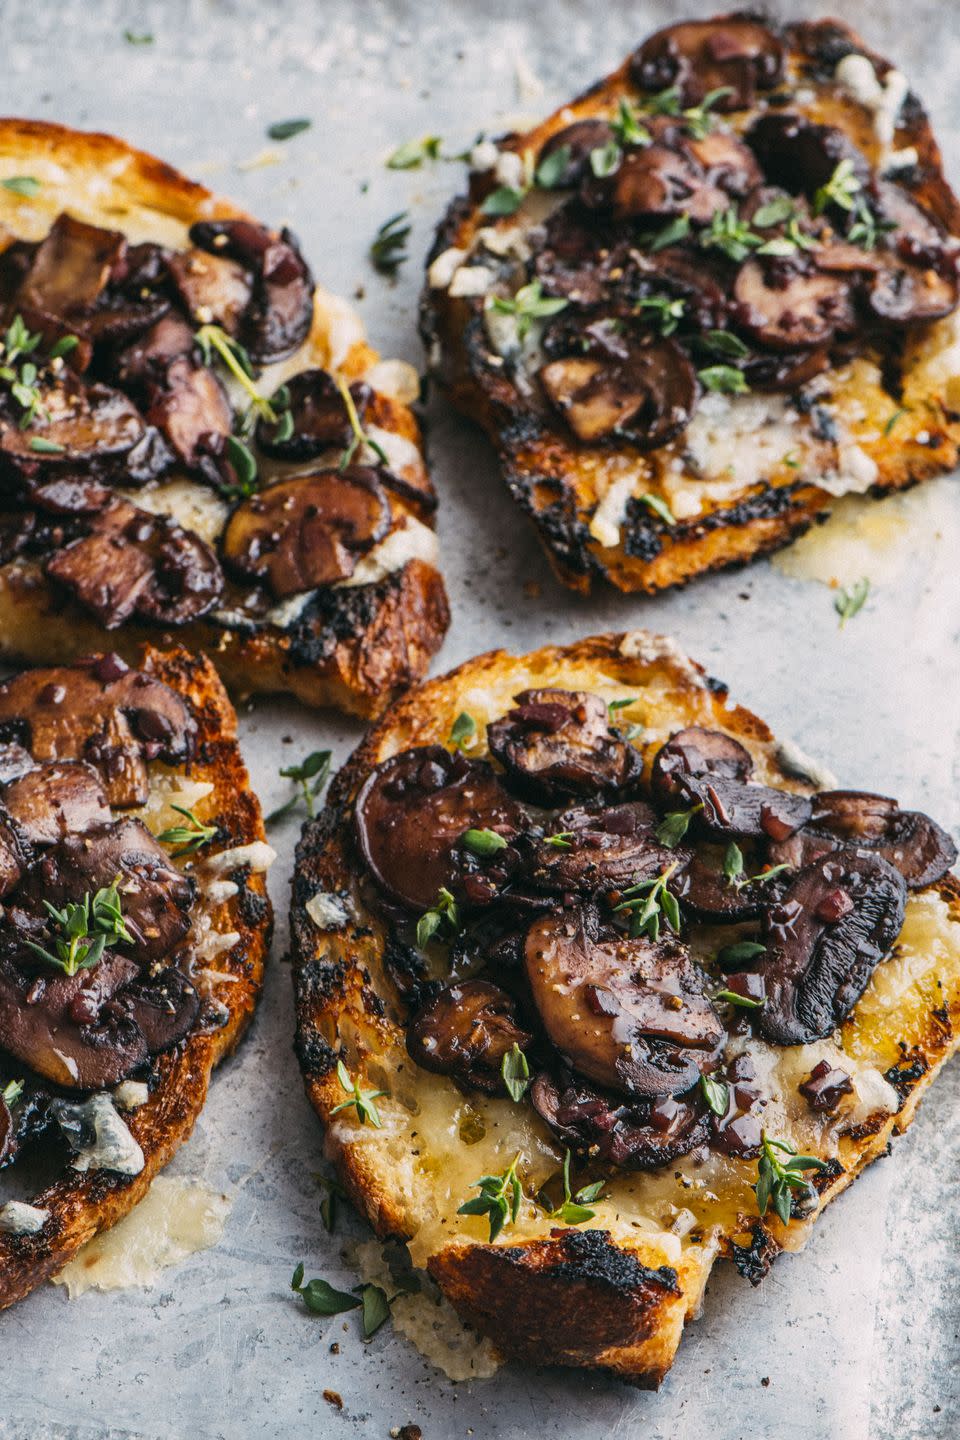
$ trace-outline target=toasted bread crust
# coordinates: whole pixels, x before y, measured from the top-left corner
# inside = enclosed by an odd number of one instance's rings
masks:
[[[170,632],[132,621],[107,634],[85,610],[45,579],[39,563],[16,560],[0,568],[0,656],[17,661],[54,664],[109,645],[130,660],[144,645],[180,645],[211,656],[232,694],[291,693],[311,706],[333,706],[365,717],[374,715],[425,672],[449,625],[449,608],[440,571],[422,559],[413,559],[375,583],[329,589],[287,629],[265,621],[226,626],[207,618]],[[0,171],[33,174],[42,182],[37,196],[25,199],[0,188],[0,226],[26,238],[41,238],[62,208],[94,224],[120,227],[136,237],[183,246],[187,227],[200,219],[251,218],[244,210],[181,174],[171,166],[113,136],[32,120],[0,117]],[[349,381],[360,378],[380,359],[366,341],[359,320],[342,302],[318,288],[312,330],[299,353],[305,365],[335,365]],[[395,510],[431,523],[436,500],[424,463],[421,429],[407,403],[377,390],[372,414],[377,426],[397,436],[421,457],[403,471],[411,495],[394,499]]]
[[[336,779],[324,814],[306,827],[297,852],[292,908],[292,950],[297,1020],[296,1046],[308,1096],[325,1126],[325,1146],[351,1198],[381,1237],[416,1241],[418,1214],[430,1212],[429,1198],[420,1208],[399,1163],[405,1127],[413,1154],[429,1146],[429,1127],[450,1123],[457,1106],[455,1088],[429,1119],[397,1109],[381,1149],[377,1132],[332,1123],[331,1110],[344,1098],[334,1068],[342,1055],[361,1084],[382,1086],[392,1046],[402,1050],[402,1017],[382,967],[383,929],[363,905],[350,829],[352,802],[372,765],[410,746],[444,742],[455,716],[485,695],[494,709],[522,688],[550,685],[598,690],[627,687],[636,694],[657,687],[657,731],[696,724],[724,729],[748,747],[766,784],[809,790],[783,767],[775,738],[760,718],[728,700],[726,689],[668,643],[643,631],[592,637],[569,647],[549,647],[522,657],[491,651],[410,692],[373,728]],[[491,1339],[504,1356],[530,1363],[602,1368],[635,1385],[657,1387],[672,1363],[685,1321],[698,1313],[706,1280],[717,1255],[732,1259],[747,1278],[759,1280],[782,1248],[797,1248],[797,1223],[785,1228],[771,1213],[764,1219],[740,1215],[733,1230],[705,1238],[665,1266],[662,1252],[641,1231],[633,1240],[598,1229],[555,1230],[528,1240],[504,1231],[493,1246],[446,1228],[423,1262],[462,1317]],[[835,1197],[910,1124],[920,1095],[960,1041],[960,963],[957,975],[944,976],[943,1006],[903,1020],[902,1105],[898,1114],[879,1113],[841,1140],[840,1155],[817,1179],[823,1204]],[[345,923],[324,928],[307,911],[316,895],[335,898],[344,908]],[[935,888],[960,927],[960,884],[950,875]],[[422,1160],[416,1183],[429,1190],[431,1169]],[[647,764],[660,741],[643,745]],[[449,1083],[431,1075],[438,1088]]]
[[[835,497],[809,480],[798,482],[787,473],[759,483],[732,500],[708,499],[697,514],[668,526],[638,502],[628,507],[616,546],[601,545],[589,527],[600,500],[635,453],[627,447],[576,446],[565,426],[546,418],[513,383],[486,335],[482,300],[450,297],[448,290],[426,286],[421,303],[421,332],[435,371],[456,406],[485,430],[496,449],[503,476],[514,499],[533,523],[558,578],[572,589],[588,594],[596,580],[606,580],[622,591],[649,593],[684,584],[703,573],[744,564],[791,542],[829,512]],[[922,348],[910,341],[904,368],[906,383],[902,398],[871,389],[861,397],[877,434],[861,445],[878,469],[870,494],[879,497],[951,470],[957,465],[960,429],[955,396],[942,385],[910,384],[911,356],[918,358]],[[918,151],[910,190],[951,235],[960,235],[960,205],[944,176],[940,150],[920,101],[911,93],[898,123],[897,146]],[[549,137],[574,121],[608,111],[621,97],[635,94],[627,62],[526,134],[505,137],[501,149],[536,154]],[[784,39],[794,62],[815,64],[817,55],[864,54],[882,75],[892,67],[842,21],[825,20],[784,27]],[[467,196],[454,199],[438,229],[426,266],[450,248],[469,250],[482,227],[492,223]],[[868,155],[876,149],[865,115],[845,113],[829,117],[847,128]],[[888,433],[885,425],[900,407],[895,427]]]
[[[272,914],[263,873],[243,873],[239,893],[209,910],[215,929],[238,934],[237,941],[217,958],[217,967],[234,978],[217,994],[229,1011],[223,1026],[193,1033],[183,1043],[158,1058],[159,1079],[147,1103],[126,1117],[127,1126],[143,1150],[146,1163],[142,1172],[133,1178],[94,1168],[84,1174],[70,1169],[32,1201],[51,1214],[38,1235],[0,1235],[0,1310],[12,1304],[55,1274],[96,1234],[114,1225],[145,1196],[153,1179],[188,1138],[204,1103],[212,1069],[236,1046],[251,1019],[262,987],[264,964],[272,929]],[[190,703],[198,725],[196,758],[190,768],[190,778],[211,783],[214,788],[207,802],[221,832],[217,848],[227,849],[265,839],[259,802],[251,789],[236,739],[236,716],[211,662],[181,650],[166,652],[148,648],[140,652],[140,666],[169,685]]]

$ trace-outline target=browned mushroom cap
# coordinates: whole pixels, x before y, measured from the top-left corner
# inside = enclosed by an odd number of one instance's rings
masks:
[[[189,912],[195,893],[194,881],[170,864],[168,856],[141,821],[128,817],[89,828],[83,835],[67,835],[44,853],[30,870],[21,884],[18,900],[42,914],[42,900],[59,907],[117,882],[124,919],[135,943],[121,952],[130,955],[142,969],[165,957],[188,934]]]
[[[590,162],[593,151],[602,149],[614,139],[614,133],[609,123],[601,118],[587,118],[573,123],[554,133],[541,148],[537,163],[538,171],[545,161],[562,150],[566,153],[558,170],[550,188],[566,188],[577,184],[582,177],[590,172]]]
[[[680,863],[668,882],[669,889],[683,902],[685,907],[699,918],[721,923],[736,922],[757,916],[771,900],[772,892],[764,884],[740,885],[731,882],[723,872],[722,854],[706,853],[700,847],[694,855],[683,852],[679,854]]]
[[[15,304],[18,309],[34,310],[53,317],[67,319],[79,317],[96,302],[109,281],[113,269],[122,258],[127,243],[122,233],[89,225],[66,213],[61,213],[37,248],[16,297]]]
[[[25,742],[38,762],[87,759],[103,779],[111,806],[122,807],[146,803],[149,793],[146,760],[158,757],[170,764],[183,763],[192,753],[197,726],[184,701],[162,681],[127,667],[118,657],[106,655],[90,663],[25,671],[0,686],[0,731]]]
[[[196,344],[194,331],[180,315],[168,314],[162,317],[141,336],[121,352],[115,364],[115,373],[120,384],[133,388],[144,387],[151,383],[162,384],[173,360],[191,356]]]
[[[581,442],[592,443],[608,438],[625,440],[644,450],[661,447],[683,430],[692,418],[697,396],[697,384],[694,369],[683,351],[671,340],[631,341],[623,358],[608,359],[575,357],[548,362],[538,375],[548,397]]]
[[[751,390],[765,392],[792,392],[803,386],[830,366],[830,353],[827,347],[802,351],[752,355],[743,361],[742,369],[746,382]]]
[[[684,783],[688,777],[706,777],[745,781],[753,771],[753,759],[748,750],[731,736],[724,732],[693,726],[675,732],[657,753],[653,761],[651,781],[654,792],[664,802],[678,800],[686,794]]]
[[[766,950],[762,970],[766,991],[766,1005],[752,1013],[763,1038],[781,1045],[800,1044],[827,1037],[849,1015],[865,989],[873,970],[898,938],[903,921],[907,889],[902,875],[877,854],[844,850],[810,864],[797,875],[779,902],[764,913],[762,935]]]
[[[257,443],[264,452],[282,459],[295,460],[314,458],[329,450],[344,449],[350,444],[353,433],[350,417],[343,396],[332,375],[325,370],[313,368],[299,373],[286,382],[285,387],[289,394],[289,405],[281,418],[281,426],[285,416],[290,415],[284,429],[292,428],[286,439],[277,438],[284,432],[280,425],[272,425],[261,419],[257,429]],[[371,388],[358,381],[349,388],[361,424],[372,395]]]
[[[653,1098],[683,1093],[697,1083],[700,1073],[714,1057],[724,1037],[724,1027],[703,991],[703,978],[684,948],[672,940],[629,939],[619,935],[601,938],[593,915],[581,908],[546,914],[531,926],[525,944],[524,960],[531,996],[552,1044],[577,1072],[601,1085],[629,1095]]]
[[[780,350],[793,350],[826,345],[837,330],[846,331],[854,326],[854,312],[849,284],[842,276],[818,270],[807,256],[797,258],[752,258],[741,267],[735,280],[733,294],[738,322],[763,345]]]
[[[222,594],[224,580],[220,565],[210,547],[197,535],[182,528],[168,517],[154,515],[120,499],[93,517],[89,532],[54,553],[44,562],[45,575],[67,588],[108,629],[116,628],[133,615],[169,626],[182,625],[208,612]]]
[[[658,817],[644,802],[636,801],[608,807],[596,805],[561,812],[549,829],[559,839],[553,844],[548,838],[532,840],[524,876],[539,890],[588,894],[640,881],[661,873],[678,859],[677,853],[660,844],[653,833]]]
[[[653,761],[651,780],[654,793],[662,804],[697,806],[696,825],[716,838],[749,837],[783,840],[810,820],[811,803],[807,796],[747,782],[754,764],[748,751],[736,740],[722,732],[693,727],[676,733],[658,752]]]
[[[695,254],[679,246],[671,246],[652,253],[636,252],[636,275],[640,283],[638,299],[645,293],[662,294],[664,290],[684,301],[684,322],[702,331],[721,328],[726,312],[726,295],[716,275],[711,271],[709,256]]]
[[[331,469],[277,483],[242,502],[231,514],[221,543],[224,560],[240,575],[266,579],[275,597],[281,598],[349,578],[354,572],[359,556],[383,538],[390,526],[390,508],[374,469],[357,466],[341,471]]]
[[[121,392],[100,384],[86,385],[67,371],[53,384],[40,383],[39,389],[43,411],[26,429],[21,424],[21,415],[8,400],[0,417],[0,453],[18,463],[42,461],[43,465],[87,465],[100,461],[115,459],[129,452],[144,436],[144,422],[135,406]]]
[[[196,248],[171,254],[167,261],[167,268],[185,308],[196,323],[216,323],[230,335],[236,334],[252,293],[251,277],[247,269],[235,260]]]
[[[827,183],[842,160],[848,160],[853,168],[853,174],[862,187],[868,183],[871,174],[868,162],[843,130],[831,125],[815,123],[798,113],[768,111],[757,119],[746,132],[745,139],[756,155],[768,180],[792,193],[804,192],[810,196]]]
[[[580,199],[590,208],[610,208],[615,220],[631,220],[644,217],[667,218],[684,215],[697,224],[708,224],[716,211],[726,208],[734,198],[744,195],[763,179],[752,152],[732,134],[719,131],[696,141],[681,126],[664,116],[650,121],[653,143],[627,152],[612,175],[598,178],[591,173],[581,182]]]
[[[955,271],[941,271],[932,267],[893,261],[877,270],[868,289],[867,298],[870,308],[879,319],[894,324],[906,324],[932,321],[947,316],[955,309],[958,299],[958,280]]]
[[[735,16],[700,22],[686,22],[665,27],[647,39],[631,58],[631,76],[642,90],[658,92],[674,86],[680,87],[680,103],[684,108],[699,105],[710,91],[728,86],[733,93],[718,99],[715,109],[729,111],[752,107],[757,90],[769,90],[779,83],[783,74],[783,50],[780,40],[764,25],[748,17]]]
[[[517,1023],[514,1001],[506,992],[490,982],[477,979],[446,987],[424,1005],[411,1019],[407,1031],[407,1049],[412,1058],[425,1069],[452,1077],[460,1083],[489,1093],[502,1092],[501,1066],[503,1058],[517,1044],[522,1051],[532,1042],[532,1036]]]
[[[472,761],[435,745],[407,750],[381,763],[371,772],[356,798],[355,832],[360,852],[377,885],[413,911],[425,911],[435,904],[441,887],[463,897],[469,881],[470,899],[492,898],[509,873],[510,853],[501,849],[487,859],[475,856],[461,845],[467,829],[490,829],[510,840],[525,826],[524,810],[507,794],[494,770],[484,762]]]
[[[149,1054],[156,1054],[177,1044],[189,1031],[197,1018],[200,1008],[200,997],[196,988],[177,966],[169,966],[148,977],[135,980],[123,990],[121,999],[124,1011],[136,1025],[143,1037]]]
[[[909,888],[918,889],[937,882],[957,860],[957,848],[949,834],[924,813],[904,811],[889,797],[854,791],[823,791],[813,797],[813,812],[809,825],[780,845],[773,845],[769,851],[771,862],[802,866],[843,846],[874,851],[901,872]]]
[[[225,220],[195,223],[190,230],[190,241],[202,249],[237,260],[253,272],[253,296],[240,321],[238,335],[257,363],[265,364],[285,358],[305,340],[310,330],[313,316],[313,278],[294,235],[286,228],[279,235],[249,220]]]
[[[599,696],[588,692],[553,689],[527,690],[515,696],[516,707],[486,727],[490,752],[506,767],[510,785],[532,800],[547,803],[568,797],[604,795],[611,798],[638,782],[643,765],[639,752],[612,731],[607,706]]]
[[[92,766],[82,761],[54,761],[36,767],[6,786],[3,793],[3,803],[31,844],[39,846],[51,845],[71,833],[80,834],[109,822],[111,816],[102,781]]]
[[[117,1083],[148,1058],[147,1046],[138,1026],[127,1016],[116,1012],[110,1002],[137,973],[136,962],[118,952],[107,951],[98,965],[68,978],[48,966],[40,975],[35,964],[21,965],[8,954],[0,959],[0,1028],[6,1050],[37,1073],[67,1089],[87,1090],[102,1089]]]
[[[695,1095],[682,1099],[666,1096],[654,1102],[624,1102],[621,1096],[607,1095],[567,1072],[556,1078],[543,1071],[533,1081],[529,1095],[535,1109],[561,1142],[598,1160],[627,1169],[658,1169],[706,1142],[710,1134],[709,1112]]]

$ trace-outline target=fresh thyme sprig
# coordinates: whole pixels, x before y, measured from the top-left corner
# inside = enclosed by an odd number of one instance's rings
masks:
[[[840,160],[826,183],[816,191],[814,199],[814,213],[819,216],[832,203],[845,211],[853,212],[857,204],[857,198],[863,187],[855,172],[853,160],[847,157]]]
[[[658,326],[663,337],[674,333],[683,317],[686,308],[684,300],[680,298],[673,298],[667,295],[657,295],[642,298],[635,304],[634,311],[642,317],[646,311]]]
[[[685,810],[668,812],[655,828],[655,833],[657,840],[668,848],[674,848],[686,835],[692,817],[704,808],[701,802]]]
[[[655,942],[660,938],[661,917],[675,933],[679,933],[681,924],[678,900],[666,886],[677,866],[675,861],[659,875],[626,888],[622,893],[622,899],[614,907],[614,913],[623,913],[629,917],[631,939],[645,935]]]
[[[336,1290],[325,1280],[317,1278],[304,1284],[304,1266],[302,1262],[296,1268],[291,1281],[291,1289],[301,1296],[307,1308],[311,1313],[323,1316],[331,1316],[361,1307],[362,1300],[353,1294]]]
[[[11,396],[21,409],[19,428],[26,429],[38,418],[49,419],[48,413],[42,403],[42,393],[38,383],[43,367],[69,354],[80,343],[76,335],[63,335],[51,348],[45,360],[24,358],[36,354],[43,335],[30,332],[19,313],[13,317],[4,334],[0,355],[0,378],[8,384]],[[31,447],[51,453],[62,453],[63,448],[48,441]]]
[[[52,951],[30,940],[24,940],[23,944],[40,958],[72,977],[82,970],[93,968],[101,959],[108,941],[134,942],[124,920],[118,887],[119,875],[111,886],[101,888],[92,897],[88,891],[81,902],[69,902],[60,910],[45,899],[43,903],[55,931]]]
[[[416,929],[417,946],[423,950],[431,940],[441,933],[446,937],[455,934],[459,928],[459,911],[453,895],[446,887],[440,887],[436,903],[419,917]]]
[[[563,1181],[564,1199],[556,1209],[548,1212],[547,1218],[568,1225],[578,1225],[594,1218],[596,1212],[588,1206],[600,1199],[605,1184],[604,1180],[591,1183],[578,1190],[575,1195],[571,1195],[570,1176],[571,1153],[566,1148],[563,1165]]]
[[[279,775],[294,782],[299,788],[287,801],[268,815],[265,822],[269,827],[287,816],[302,800],[309,818],[315,817],[315,800],[320,795],[329,776],[332,756],[329,750],[311,752],[301,763],[279,768]]]
[[[178,851],[179,856],[192,855],[209,842],[217,833],[217,826],[204,825],[198,818],[193,810],[171,803],[170,808],[185,818],[186,824],[168,827],[157,836],[158,842],[181,847]]]
[[[504,1053],[501,1063],[501,1076],[508,1095],[514,1103],[519,1103],[525,1095],[530,1083],[530,1071],[526,1056],[515,1041],[511,1050]]]
[[[338,468],[342,471],[351,464],[356,453],[365,446],[372,450],[383,465],[389,465],[388,457],[382,447],[363,430],[354,400],[348,384],[342,375],[336,375],[336,382],[345,406],[352,433],[352,438],[340,457]]]
[[[10,1109],[16,1104],[23,1092],[24,1086],[24,1080],[14,1080],[7,1083],[3,1090],[0,1093],[0,1098]]]
[[[485,858],[507,848],[508,843],[506,839],[497,832],[490,829],[469,828],[461,835],[461,842],[468,851],[479,858]]]
[[[409,212],[401,211],[390,217],[380,226],[369,248],[370,260],[376,270],[392,279],[396,278],[399,268],[408,258],[406,243],[412,228],[409,222]]]
[[[763,1150],[758,1162],[758,1179],[755,1185],[759,1214],[764,1216],[770,1203],[783,1223],[787,1225],[793,1212],[795,1193],[812,1188],[802,1172],[809,1170],[826,1170],[826,1163],[818,1158],[799,1154],[788,1142],[774,1139],[764,1131],[762,1135]]]
[[[336,1070],[338,1081],[342,1089],[348,1094],[349,1098],[331,1109],[330,1113],[331,1117],[342,1112],[355,1107],[360,1124],[370,1123],[373,1128],[382,1128],[382,1122],[375,1102],[389,1093],[384,1090],[362,1090],[359,1079],[352,1079],[342,1060],[338,1060]]]
[[[871,584],[869,577],[864,576],[849,588],[841,589],[834,600],[834,608],[839,617],[839,629],[843,628],[848,620],[856,616],[864,606],[870,592]]]
[[[734,840],[728,844],[724,857],[723,872],[728,884],[738,890],[753,884],[764,883],[791,867],[786,862],[765,869],[752,876],[746,874],[742,851]]]
[[[200,349],[204,365],[211,368],[215,355],[246,394],[256,415],[272,425],[278,424],[278,415],[270,401],[257,387],[253,365],[245,348],[216,323],[202,324],[195,334],[195,341]]]
[[[471,1184],[479,1189],[479,1195],[459,1206],[457,1213],[461,1215],[487,1215],[489,1220],[489,1242],[493,1242],[506,1224],[516,1223],[522,1199],[522,1189],[516,1172],[520,1156],[519,1151],[513,1161],[501,1175],[484,1175]]]
[[[527,335],[534,321],[550,317],[563,311],[569,303],[566,298],[543,296],[541,280],[534,280],[523,286],[511,297],[491,296],[487,302],[488,307],[498,313],[515,316],[518,339],[523,340]]]
[[[453,723],[449,736],[449,743],[459,750],[463,751],[467,745],[475,736],[477,732],[477,723],[469,713],[464,711],[459,714]]]

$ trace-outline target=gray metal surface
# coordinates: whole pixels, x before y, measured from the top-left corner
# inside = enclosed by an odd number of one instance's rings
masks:
[[[317,1211],[320,1138],[293,1061],[285,912],[296,825],[287,826],[270,883],[280,923],[263,1007],[247,1043],[216,1080],[197,1132],[171,1169],[229,1189],[235,1200],[222,1245],[166,1272],[155,1291],[87,1295],[75,1302],[49,1287],[0,1317],[0,1436],[5,1440],[275,1436],[386,1437],[392,1427],[414,1421],[428,1440],[619,1436],[873,1440],[946,1437],[960,1433],[959,1070],[946,1072],[909,1135],[826,1215],[805,1254],[781,1261],[758,1291],[719,1269],[663,1392],[649,1396],[601,1379],[504,1369],[496,1380],[453,1386],[388,1328],[364,1346],[353,1323],[312,1320],[286,1289],[295,1261],[341,1285],[354,1283],[340,1249],[360,1225],[328,1238]],[[3,109],[117,132],[300,233],[323,283],[348,296],[362,286],[361,311],[382,350],[420,362],[413,317],[422,255],[440,208],[462,179],[456,164],[402,174],[383,169],[384,155],[399,141],[433,131],[455,149],[519,111],[537,112],[596,78],[656,23],[713,8],[700,2],[604,5],[577,0],[481,5],[463,0],[342,0],[342,4],[208,3],[3,0]],[[960,496],[952,480],[937,483],[941,501],[918,511],[902,540],[909,564],[841,634],[824,588],[784,578],[765,563],[653,602],[602,595],[587,603],[561,592],[499,485],[485,443],[437,402],[431,407],[429,437],[442,508],[440,527],[454,619],[441,666],[498,643],[521,649],[639,622],[671,633],[776,728],[825,760],[848,784],[883,788],[944,815],[960,816],[957,763]],[[834,7],[905,68],[929,103],[954,179],[960,174],[960,101],[954,84],[960,41],[949,5],[834,2]],[[276,703],[244,715],[241,733],[256,785],[268,806],[285,794],[277,760],[330,743],[341,760],[358,737],[358,726]],[[412,211],[411,259],[394,287],[369,271],[364,250],[380,222],[402,208]],[[268,122],[311,115],[314,129],[281,147],[278,165],[242,168],[265,149]],[[154,44],[131,47],[123,31],[153,32]],[[343,1397],[342,1411],[321,1398],[326,1387]],[[527,66],[545,87],[534,96]]]

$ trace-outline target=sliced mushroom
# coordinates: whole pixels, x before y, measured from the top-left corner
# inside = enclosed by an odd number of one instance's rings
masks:
[[[696,825],[715,838],[748,837],[782,841],[809,821],[812,811],[811,801],[801,794],[747,782],[754,766],[751,755],[739,742],[722,732],[692,727],[676,733],[657,753],[652,768],[652,788],[661,803],[697,807]]]
[[[551,832],[559,838],[553,844],[548,838],[532,840],[524,874],[536,889],[551,892],[588,894],[641,881],[661,873],[678,859],[677,854],[658,842],[654,833],[657,818],[651,808],[642,802],[630,802],[609,807],[598,805],[564,811],[551,824]]]
[[[502,1093],[501,1063],[516,1043],[522,1051],[532,1042],[532,1036],[517,1023],[514,1001],[506,992],[490,982],[477,979],[445,987],[412,1017],[407,1030],[407,1049],[413,1059],[425,1069],[450,1076],[464,1085],[490,1093]]]
[[[867,292],[868,304],[876,316],[883,321],[899,325],[933,321],[949,315],[956,307],[958,299],[958,282],[956,273],[951,271],[944,273],[931,266],[924,267],[900,262],[894,262],[882,267],[874,276]]]
[[[809,824],[782,844],[772,846],[768,854],[772,862],[802,866],[843,846],[850,846],[875,852],[900,871],[910,888],[919,889],[935,883],[954,865],[958,851],[951,837],[925,813],[900,810],[896,802],[888,797],[853,791],[822,791],[813,797],[813,813]]]
[[[3,792],[3,803],[31,844],[38,846],[52,845],[70,833],[79,834],[108,823],[112,817],[102,782],[94,767],[82,761],[54,761],[37,766],[6,786]]]
[[[760,183],[763,177],[750,150],[733,135],[721,131],[698,140],[691,138],[683,126],[665,116],[649,121],[653,143],[627,152],[612,175],[599,178],[591,174],[581,183],[580,198],[590,208],[609,208],[615,220],[633,220],[646,217],[662,219],[684,215],[696,224],[708,224],[716,213]]]
[[[200,997],[196,988],[177,966],[168,966],[146,979],[141,977],[125,988],[121,997],[124,1011],[136,1025],[144,1039],[148,1052],[154,1054],[169,1049],[187,1035],[197,1019],[200,1009]]]
[[[478,901],[492,898],[508,877],[516,852],[500,849],[487,858],[477,857],[461,844],[467,829],[492,830],[509,841],[525,826],[525,814],[519,805],[507,794],[494,770],[484,762],[472,761],[436,745],[408,750],[381,763],[371,772],[356,798],[355,832],[360,852],[376,883],[396,900],[413,911],[425,911],[435,905],[441,887],[465,899],[469,883],[469,898]]]
[[[529,1096],[539,1115],[564,1145],[625,1169],[659,1169],[706,1142],[710,1134],[709,1113],[696,1098],[677,1099],[669,1096],[654,1102],[624,1102],[622,1097],[606,1095],[575,1076],[565,1073],[556,1078],[544,1071],[534,1079]]]
[[[590,910],[576,909],[550,913],[535,922],[528,932],[523,959],[531,996],[550,1041],[577,1072],[603,1086],[633,1096],[661,1098],[691,1089],[725,1037],[723,1025],[703,991],[703,978],[682,946],[672,940],[629,939],[618,934],[603,937]]]
[[[15,303],[18,309],[35,310],[57,318],[69,319],[79,317],[98,300],[127,244],[122,233],[92,226],[66,213],[61,213],[33,255],[31,264],[18,291]]]
[[[17,464],[42,462],[44,466],[86,466],[99,462],[115,460],[128,453],[144,436],[144,422],[136,407],[119,391],[100,384],[86,385],[65,370],[55,383],[41,383],[39,389],[43,414],[25,428],[21,424],[22,415],[8,399],[0,413],[0,453]]]
[[[669,888],[686,907],[701,919],[716,922],[736,922],[757,916],[772,899],[772,893],[765,884],[739,885],[731,882],[723,872],[721,855],[706,855],[702,847],[698,847],[696,853],[686,856],[681,853],[681,862],[669,880]]]
[[[167,267],[176,289],[187,311],[196,323],[216,323],[230,335],[236,335],[252,294],[251,278],[247,269],[235,260],[197,248],[172,253],[167,260]]]
[[[794,392],[830,367],[830,350],[824,347],[802,351],[752,355],[743,361],[742,368],[745,380],[751,390],[765,392]]]
[[[289,406],[282,412],[280,425],[271,425],[261,419],[257,429],[257,444],[266,453],[284,460],[310,459],[332,450],[344,450],[350,445],[353,435],[351,420],[343,396],[332,375],[325,370],[313,368],[294,375],[284,386],[289,394]],[[371,388],[358,381],[349,388],[361,425],[372,396]],[[278,438],[287,428],[290,432],[285,439]]]
[[[185,937],[190,927],[189,913],[195,894],[195,882],[171,865],[166,853],[139,819],[127,818],[88,828],[83,834],[68,834],[47,850],[24,877],[17,899],[42,915],[44,899],[59,908],[117,882],[125,923],[134,943],[121,951],[132,956],[139,966],[146,969],[169,954]]]
[[[709,255],[690,252],[680,246],[670,246],[652,253],[636,252],[634,284],[636,293],[630,297],[635,302],[647,295],[667,293],[684,301],[683,323],[701,331],[723,328],[726,314],[727,297],[719,276],[713,272]]]
[[[563,150],[565,154],[550,188],[559,189],[574,186],[587,174],[591,172],[591,156],[594,151],[601,150],[615,138],[613,130],[608,121],[595,117],[576,121],[551,135],[540,150],[537,163],[538,173],[543,164]]]
[[[643,450],[661,447],[687,427],[693,415],[698,391],[694,369],[683,351],[670,338],[630,342],[625,357],[607,360],[587,357],[574,357],[548,362],[538,374],[547,396],[579,439],[587,444],[606,439],[625,440]]]
[[[686,779],[705,777],[746,781],[753,771],[753,760],[749,751],[731,736],[723,732],[695,726],[676,731],[655,755],[652,768],[651,781],[654,792],[662,802],[678,801],[686,797]]]
[[[802,191],[811,197],[826,184],[842,161],[850,161],[854,178],[864,187],[871,179],[871,169],[865,157],[840,128],[825,124],[819,124],[796,112],[766,111],[746,131],[745,140],[757,157],[768,181],[794,194]]]
[[[907,890],[902,875],[877,854],[845,851],[817,860],[800,871],[778,902],[764,913],[762,939],[766,947],[762,970],[767,1002],[753,1013],[758,1030],[767,1041],[782,1045],[801,1044],[828,1037],[851,1013],[876,967],[894,945],[902,927]]]
[[[233,570],[242,576],[265,578],[278,599],[346,579],[353,574],[359,557],[384,537],[390,526],[391,511],[375,470],[355,465],[342,471],[329,469],[279,482],[242,502],[231,515],[222,540],[222,554]]]
[[[159,319],[147,332],[122,351],[116,361],[115,372],[120,384],[133,388],[162,385],[172,362],[192,355],[196,344],[194,331],[180,315],[168,314]]]
[[[511,785],[532,800],[548,804],[564,797],[586,797],[602,795],[611,799],[638,782],[643,764],[639,753],[612,730],[606,703],[597,695],[587,692],[546,689],[527,690],[515,696],[515,708],[486,727],[491,754],[505,766]]]
[[[197,222],[191,227],[190,238],[193,244],[216,255],[223,255],[238,261],[253,272],[253,296],[240,321],[238,334],[256,363],[265,364],[286,358],[303,343],[309,333],[313,317],[313,278],[293,234],[286,228],[278,234],[245,219]]]
[[[15,889],[32,859],[28,830],[21,822],[4,804],[0,804],[0,897],[6,896]]]
[[[87,759],[100,774],[111,806],[121,807],[144,804],[149,795],[146,761],[158,757],[170,764],[181,764],[192,756],[197,726],[184,701],[168,686],[151,676],[128,668],[118,657],[109,655],[70,667],[41,668],[22,672],[0,686],[0,732],[25,742],[38,762]]]
[[[54,475],[53,479],[42,473],[34,475],[25,474],[23,478],[23,497],[25,502],[49,514],[60,516],[90,516],[103,509],[113,497],[113,490],[91,478],[71,475]]]
[[[734,285],[733,294],[738,322],[762,344],[774,349],[793,350],[826,345],[837,331],[846,332],[853,328],[855,320],[850,287],[843,277],[818,270],[807,256],[797,258],[750,259],[739,269]]]
[[[211,369],[196,362],[190,354],[173,359],[165,368],[162,389],[156,391],[147,412],[147,420],[161,432],[184,465],[218,484],[220,477],[219,469],[209,459],[219,457],[225,441],[232,431],[232,413],[224,387]]]
[[[733,92],[718,98],[714,108],[725,112],[753,107],[757,91],[773,89],[783,77],[784,57],[782,44],[769,28],[748,16],[735,15],[702,22],[685,22],[668,26],[648,38],[632,57],[630,67],[632,77],[641,90],[659,92],[677,85],[680,105],[685,108],[699,105],[710,91],[727,87]]]

